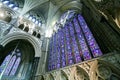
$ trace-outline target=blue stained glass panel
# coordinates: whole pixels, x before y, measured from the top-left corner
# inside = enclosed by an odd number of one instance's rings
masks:
[[[66,46],[66,53],[68,61],[68,63],[67,61],[68,65],[74,64],[73,58],[71,45],[70,40],[70,36],[68,28],[70,26],[66,26],[65,28],[65,32],[66,36],[65,34],[66,42],[65,41]]]
[[[17,59],[10,73],[10,75],[15,75],[16,72],[20,63],[21,59],[20,57],[18,58]]]
[[[62,53],[61,55],[62,57],[61,58],[61,62],[62,66],[61,64],[62,67],[66,66],[66,62],[65,49],[64,42],[60,44],[64,46],[62,47],[61,48]]]
[[[69,14],[67,19],[69,19],[73,17],[75,13],[74,11],[71,11]]]
[[[9,61],[11,57],[11,55],[8,55],[4,60],[0,67],[0,73],[1,73]]]
[[[83,60],[88,60],[92,58],[91,54],[89,50],[91,50],[93,56],[95,57],[100,56],[100,53],[102,53],[93,36],[86,23],[84,19],[81,15],[76,16],[78,17],[74,17],[74,19],[66,22],[64,26],[59,29],[52,37],[50,40],[49,56],[48,67],[49,70],[58,69],[61,67],[65,67],[65,66],[80,62]],[[61,22],[65,20],[63,19],[69,14],[65,13],[61,18]]]
[[[61,60],[60,55],[60,41],[59,37],[60,39],[59,34],[58,32],[56,38],[57,38],[56,41],[57,39],[56,44],[57,48],[56,46],[57,50],[56,48],[57,51],[56,52],[57,55],[56,64],[57,69],[60,68],[60,58]]]
[[[79,52],[78,45],[76,41],[75,34],[73,27],[73,25],[70,21],[69,26],[70,27],[68,27],[70,31],[71,41],[71,42],[73,53],[72,57],[74,54],[74,58],[76,63],[81,62],[81,58]],[[76,54],[76,52],[77,52],[77,53]]]
[[[92,58],[90,54],[89,50],[86,43],[82,32],[78,23],[77,19],[75,17],[73,20],[75,28],[75,29],[77,33],[78,42],[79,42],[82,53],[82,54],[84,58],[84,60],[88,60]],[[75,27],[79,27],[79,30],[81,31],[77,31],[78,28]]]
[[[10,71],[12,68],[16,59],[16,55],[15,57],[14,55],[7,66],[6,71],[5,69],[4,75],[9,75]]]
[[[84,19],[81,15],[78,15],[78,20],[84,33],[86,38],[91,50],[94,57],[97,57],[102,55],[102,53],[98,45],[91,32],[86,23]]]

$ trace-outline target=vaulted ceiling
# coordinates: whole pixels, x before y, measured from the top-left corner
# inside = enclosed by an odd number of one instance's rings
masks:
[[[1,2],[8,1],[12,3],[14,3],[18,5],[19,5],[19,9],[16,11],[10,9],[5,6],[5,8],[3,9],[5,9],[9,12],[13,14],[13,17],[21,17],[21,15],[23,19],[25,16],[25,20],[24,18],[23,22],[26,20],[26,22],[29,22],[29,20],[27,20],[26,19],[27,16],[27,19],[29,19],[29,16],[35,17],[37,19],[35,20],[40,20],[42,24],[42,26],[34,27],[38,29],[39,29],[41,33],[45,33],[45,31],[50,29],[54,29],[54,26],[56,23],[64,13],[70,10],[74,10],[75,12],[80,13],[82,8],[82,3],[81,1],[83,0],[0,0]],[[8,2],[5,3],[8,5]]]
[[[53,26],[57,21],[63,13],[69,10],[75,10],[79,12],[81,11],[82,4],[81,4],[80,0],[14,0],[14,2],[18,3],[20,8],[21,8],[19,12],[20,12],[20,15],[32,14],[33,15],[37,17],[37,18],[41,18],[42,20],[43,25],[44,23],[44,29],[49,28],[53,28]]]

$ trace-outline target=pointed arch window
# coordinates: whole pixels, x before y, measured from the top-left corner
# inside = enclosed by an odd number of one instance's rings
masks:
[[[102,53],[95,39],[94,38],[92,33],[88,27],[87,24],[82,16],[79,14],[78,17],[79,24],[81,25],[81,29],[82,29],[88,44],[92,53],[93,57],[97,57],[102,55]]]
[[[79,15],[74,16],[74,19],[73,17],[62,26],[64,27],[62,27],[51,37],[49,47],[49,55],[51,56],[48,56],[48,66],[49,66],[48,70],[51,70],[58,69],[58,68],[67,66],[77,63],[87,60],[91,60],[90,59],[98,57],[102,55],[102,52],[99,47],[92,33],[87,25],[87,24],[82,16],[78,14]],[[55,66],[57,65],[58,67]],[[51,65],[51,69],[50,67]]]
[[[13,52],[12,50],[8,55],[8,57],[7,55],[0,67],[1,72],[0,73],[3,71],[4,71],[4,74],[2,75],[9,76],[14,76],[15,74],[16,73],[21,61],[21,51],[18,49],[16,49],[13,56],[11,55]]]
[[[8,60],[9,61],[11,56],[9,55],[11,54],[7,55],[0,67],[0,72],[1,74],[3,70],[6,65],[7,62],[8,64]]]
[[[14,65],[16,59],[16,55],[14,55],[11,59],[7,66],[6,71],[5,69],[4,75],[9,75],[9,74],[11,70]]]
[[[15,74],[20,63],[21,59],[22,58],[18,57],[10,73],[10,75],[15,75]]]

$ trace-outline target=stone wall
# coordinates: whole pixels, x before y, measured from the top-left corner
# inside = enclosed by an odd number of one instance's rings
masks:
[[[120,68],[120,54],[119,54],[120,52],[112,52],[114,53],[110,53],[101,57],[88,61],[85,61],[81,63],[66,67],[61,69],[48,72],[44,73],[46,74],[41,75],[37,75],[35,78],[35,80],[120,80],[120,72],[119,74]]]

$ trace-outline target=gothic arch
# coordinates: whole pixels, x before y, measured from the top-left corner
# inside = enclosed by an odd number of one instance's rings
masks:
[[[55,13],[53,16],[58,16],[59,12],[59,10],[62,10],[62,13],[67,12],[65,11],[74,9],[79,12],[81,11],[81,8],[82,4],[77,1],[71,1],[63,5],[61,5],[61,6]],[[74,2],[76,5],[73,5]],[[66,9],[63,8],[67,7],[66,8]],[[78,5],[80,6],[77,6]],[[63,11],[63,9],[64,9],[64,10]],[[60,18],[60,17],[59,16],[59,18]]]
[[[18,78],[18,77],[14,75],[22,75],[19,77],[23,77],[24,75],[28,75],[32,72],[27,70],[30,69],[32,67],[32,63],[34,59],[35,52],[33,47],[31,43],[27,40],[17,39],[18,40],[13,40],[6,44],[4,48],[4,52],[2,53],[5,53],[1,56],[5,59],[4,60],[8,59],[10,59],[8,66],[7,64],[7,68],[6,68],[4,73],[5,73],[2,78],[5,79],[3,78],[7,79],[11,77]],[[4,63],[4,61],[3,62],[1,58],[1,62]],[[12,57],[11,58],[9,57],[8,56],[8,55]],[[18,64],[18,68],[17,66],[16,64]],[[6,57],[7,55],[7,59]],[[4,57],[5,55],[5,58]],[[8,77],[5,77],[6,76]]]
[[[62,70],[61,71],[61,79],[62,77],[65,78],[61,80],[68,80],[68,77],[66,73]]]
[[[21,24],[17,27],[23,30],[24,28],[24,24]]]
[[[76,66],[76,71],[75,76],[76,80],[90,80],[89,77],[89,76],[85,70],[78,66]]]
[[[52,26],[54,25],[50,23],[52,22],[50,21],[53,21],[56,20],[54,21],[58,20],[59,20],[59,19],[63,13],[69,10],[76,10],[78,12],[82,11],[81,10],[81,8],[82,4],[78,1],[68,1],[68,2],[60,6],[54,13],[48,24],[50,24]],[[61,13],[58,11],[61,10]]]
[[[9,34],[4,37],[3,38],[1,42],[2,45],[4,46],[8,43],[14,40],[19,39],[28,40],[28,42],[30,42],[34,48],[35,50],[35,57],[40,57],[41,55],[40,51],[41,52],[40,48],[41,50],[41,42],[31,36],[31,35],[23,33],[13,32],[15,33]]]
[[[54,80],[54,78],[52,74],[49,74],[49,80]]]
[[[115,65],[111,63],[103,60],[96,60],[91,67],[90,72],[91,77],[89,78],[92,80],[102,79],[102,80],[106,79],[105,80],[107,79],[112,80],[115,78],[117,78],[119,80],[120,79],[119,75],[120,77],[119,69],[115,66],[113,66]]]
[[[40,80],[45,80],[43,76],[42,75]]]
[[[37,35],[37,38],[41,38],[41,36],[39,32]]]
[[[118,9],[115,9],[115,13],[114,16],[115,14],[115,19],[116,23],[120,26],[120,8],[116,8]]]
[[[110,76],[110,80],[120,80],[120,76],[116,75],[117,74],[113,74]]]
[[[32,35],[35,36],[36,36],[37,32],[35,31],[33,31]]]
[[[29,32],[29,27],[27,27],[29,26],[25,27],[24,31],[27,32]]]

